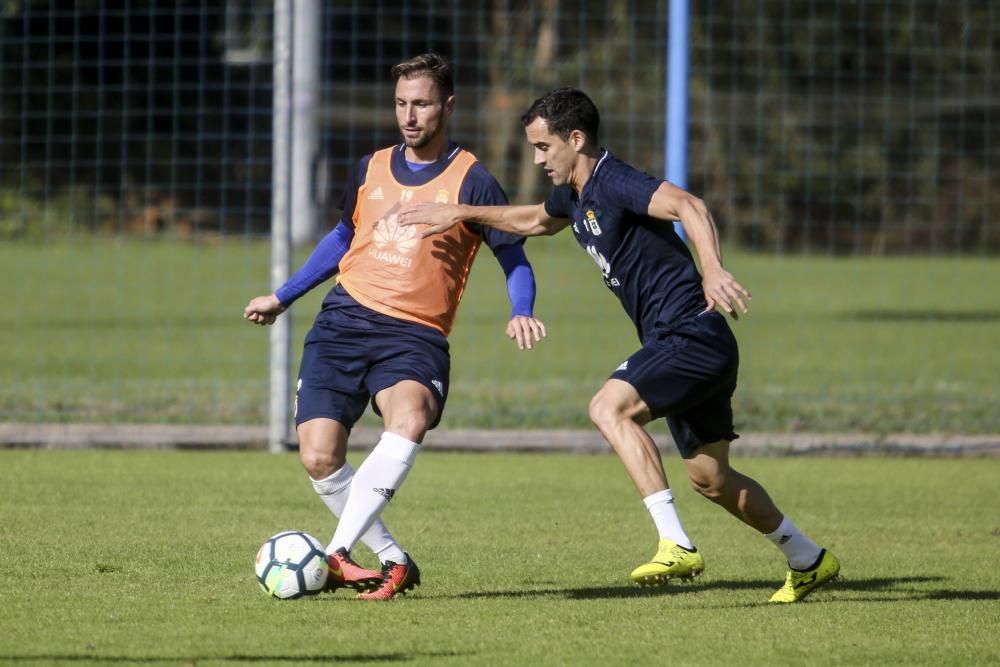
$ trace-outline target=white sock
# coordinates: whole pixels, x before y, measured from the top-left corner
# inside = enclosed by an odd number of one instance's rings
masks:
[[[694,545],[683,529],[680,519],[675,507],[671,490],[667,489],[647,496],[643,500],[653,520],[659,534],[659,540],[668,539],[687,549],[694,549]]]
[[[814,564],[818,559],[822,549],[814,543],[807,537],[785,516],[777,530],[763,536],[773,543],[784,553],[789,565],[792,569],[804,570]]]
[[[333,538],[328,547],[328,553],[340,548],[351,549],[361,536],[374,522],[402,484],[412,465],[419,445],[393,433],[385,432],[378,443],[355,473],[345,505]]]
[[[322,500],[338,520],[343,513],[355,471],[348,462],[343,467],[328,477],[321,480],[311,479],[314,488]],[[379,558],[381,563],[390,560],[397,562],[404,558],[404,552],[395,540],[380,518],[376,518],[366,532],[361,536],[360,541],[370,548]],[[332,549],[327,551],[332,554]]]

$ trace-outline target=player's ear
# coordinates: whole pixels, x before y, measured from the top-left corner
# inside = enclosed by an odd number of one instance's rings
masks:
[[[455,98],[453,94],[446,99],[444,106],[444,110],[446,117],[449,117],[453,112],[455,104]]]
[[[569,138],[569,142],[576,152],[581,152],[585,147],[587,139],[585,134],[580,129],[575,129],[570,132]]]

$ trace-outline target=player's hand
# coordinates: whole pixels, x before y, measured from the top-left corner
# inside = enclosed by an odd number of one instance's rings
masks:
[[[285,311],[286,307],[279,301],[275,295],[271,295],[259,296],[252,299],[244,309],[244,318],[254,323],[264,326],[273,324],[279,315]]]
[[[751,301],[751,295],[729,272],[721,267],[711,272],[706,272],[703,281],[703,287],[707,304],[706,313],[718,307],[722,309],[735,320],[739,320],[739,312],[748,313],[747,302]]]
[[[516,341],[520,350],[531,349],[533,342],[538,342],[547,335],[546,329],[543,322],[533,317],[523,316],[514,316],[508,323],[506,329],[506,333],[508,337]]]
[[[418,225],[423,225],[427,227],[421,230],[420,237],[424,238],[447,231],[461,221],[457,216],[458,207],[454,205],[424,202],[409,205],[400,211],[398,215],[398,223],[403,226]]]

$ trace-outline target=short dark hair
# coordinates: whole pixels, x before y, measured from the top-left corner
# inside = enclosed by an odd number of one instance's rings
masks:
[[[600,116],[595,104],[585,93],[580,90],[568,87],[562,87],[550,91],[536,100],[521,117],[522,125],[526,127],[539,117],[545,120],[551,133],[567,140],[572,130],[580,130],[586,135],[588,142],[596,146],[599,142]]]
[[[451,64],[443,57],[434,53],[425,53],[411,58],[392,67],[391,75],[395,83],[401,78],[411,79],[426,75],[434,81],[442,95],[442,103],[454,94],[453,72]]]

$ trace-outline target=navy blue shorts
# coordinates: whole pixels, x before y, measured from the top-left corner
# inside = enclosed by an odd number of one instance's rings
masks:
[[[357,305],[353,308],[326,308],[319,313],[312,328],[306,336],[296,392],[295,421],[297,425],[314,418],[324,417],[337,420],[350,430],[362,415],[370,400],[376,414],[380,414],[374,400],[375,394],[403,380],[413,380],[427,386],[438,401],[438,414],[430,428],[438,426],[447,398],[450,369],[449,345],[445,336],[431,327],[389,317]]]
[[[734,432],[731,399],[736,387],[739,359],[737,343],[723,315],[713,311],[681,323],[647,342],[612,374],[611,378],[625,381],[632,385],[649,408],[654,419],[665,417],[676,445],[684,458],[692,458],[700,446],[723,440],[732,441],[739,436]]]

